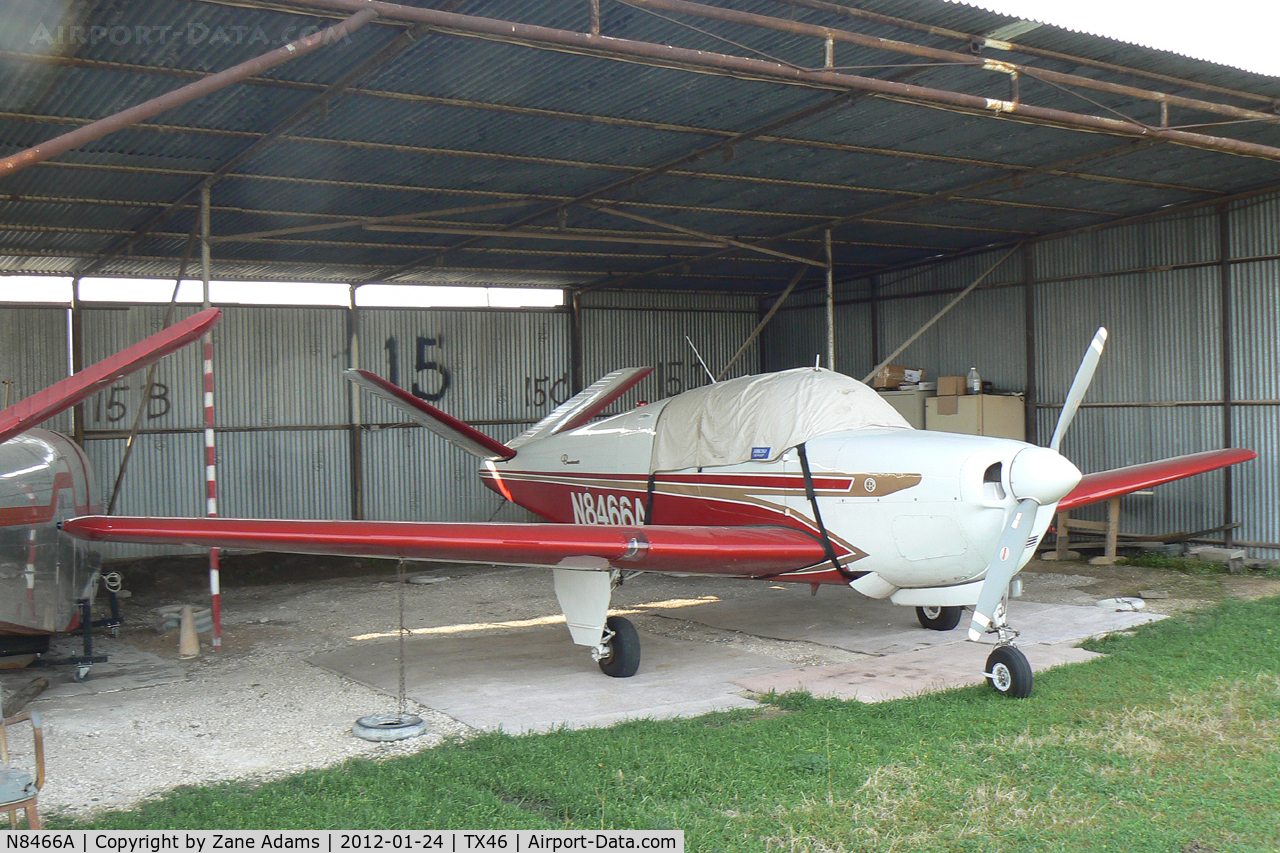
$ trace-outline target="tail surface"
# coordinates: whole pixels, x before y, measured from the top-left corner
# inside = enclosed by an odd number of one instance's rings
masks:
[[[515,456],[515,450],[499,442],[371,372],[357,369],[349,369],[343,372],[344,377],[395,406],[413,421],[475,456],[488,460],[506,460]]]
[[[532,441],[577,428],[585,424],[653,371],[650,367],[620,369],[608,374],[558,407],[531,428],[510,442],[509,447],[517,448]]]

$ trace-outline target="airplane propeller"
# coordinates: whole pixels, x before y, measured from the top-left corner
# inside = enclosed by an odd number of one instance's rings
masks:
[[[1062,439],[1074,418],[1079,406],[1091,383],[1107,339],[1108,333],[1105,327],[1099,327],[1084,357],[1071,386],[1049,445],[1050,450],[1058,451]]]
[[[989,564],[975,607],[968,634],[970,640],[979,640],[989,627],[1025,552],[1039,507],[1056,503],[1068,494],[1080,480],[1080,471],[1058,452],[1061,441],[1091,383],[1107,338],[1107,329],[1099,328],[1092,340],[1073,381],[1048,448],[1027,448],[1017,454],[1010,465],[1010,485],[1013,496],[1020,501],[1012,512],[998,543],[996,553]]]

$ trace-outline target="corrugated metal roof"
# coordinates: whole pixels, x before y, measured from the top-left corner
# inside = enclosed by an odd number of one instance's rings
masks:
[[[652,242],[663,226],[740,239],[773,238],[836,217],[836,265],[842,278],[963,250],[1086,226],[1269,185],[1279,173],[1273,162],[1166,144],[1155,144],[856,96],[841,105],[681,166],[675,171],[604,192],[608,202],[663,224],[645,224],[578,207],[563,220],[567,239],[373,231],[357,227],[215,245],[215,276],[358,281],[422,259],[430,266],[405,272],[404,281],[473,277],[522,283],[599,283],[665,267],[664,272],[623,281],[625,287],[772,291],[789,279],[791,262],[754,253],[687,246],[692,235],[672,229],[670,246]],[[511,199],[529,206],[441,214],[445,231],[509,224],[833,98],[832,92],[596,58],[427,32],[214,187],[213,232],[222,236],[314,224],[342,217],[423,213]],[[0,180],[0,269],[75,273],[137,228],[404,30],[381,20],[324,49],[134,127]],[[269,50],[304,27],[327,26],[335,16],[253,9],[222,0],[52,3],[15,0],[0,10],[0,154],[18,151],[91,120],[175,88],[189,78],[174,73],[218,71]],[[811,66],[822,63],[822,42],[809,37],[605,3],[602,30],[611,36]],[[1013,38],[1023,45],[1280,98],[1280,80],[1044,25]],[[965,40],[763,0],[712,0],[715,5],[963,52]],[[859,0],[856,7],[970,35],[994,32],[1014,19],[942,0]],[[1082,95],[1024,77],[1021,97],[1040,106],[1157,122],[1156,104],[1092,90]],[[189,206],[104,269],[120,275],[175,270],[195,213]],[[469,0],[457,12],[573,30],[586,28],[586,6],[537,0]],[[1207,94],[1190,84],[1159,83],[1058,58],[997,51],[992,58],[1225,103],[1259,106],[1259,101]],[[911,83],[998,98],[1009,98],[1008,77],[944,63],[915,70]],[[835,64],[868,76],[889,77],[917,59],[839,43]],[[1221,136],[1280,146],[1280,126],[1259,121],[1213,128]],[[774,250],[816,257],[815,232],[771,244]],[[637,232],[635,243],[607,242],[575,229]],[[1174,110],[1174,124],[1203,120],[1204,114]],[[35,53],[57,57],[57,66],[36,61]],[[461,246],[437,260],[434,250]],[[556,227],[553,215],[535,224]]]

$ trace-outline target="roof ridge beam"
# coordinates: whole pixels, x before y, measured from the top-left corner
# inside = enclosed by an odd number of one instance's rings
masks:
[[[1210,84],[1124,65],[988,37],[874,12],[825,0],[773,0],[779,3],[890,26],[902,29],[958,40],[971,45],[1022,54],[1132,76],[1157,82],[1190,88],[1207,93],[1239,98],[1269,105],[1274,109],[1280,99],[1258,93]],[[1056,25],[1046,24],[1060,30]]]
[[[1256,110],[1144,89],[1064,72],[989,59],[971,54],[935,48],[833,28],[682,0],[620,0],[623,4],[643,9],[654,9],[697,17],[881,50],[1008,75],[1019,75],[1054,83],[1158,103],[1164,106],[1189,109],[1241,120],[1280,122],[1280,115]]]
[[[1218,137],[1189,131],[1150,127],[1131,120],[1086,114],[905,83],[823,69],[798,69],[777,62],[488,18],[453,13],[374,0],[288,0],[301,7],[346,10],[372,7],[383,17],[423,24],[437,31],[462,36],[666,68],[832,91],[859,91],[916,104],[1053,127],[1156,140],[1201,149],[1280,162],[1280,148],[1227,137]]]
[[[351,86],[345,94],[450,108],[475,110],[663,132],[710,136],[729,140],[737,135],[735,131],[569,111]],[[765,134],[755,137],[756,142],[973,167],[1025,172],[1034,168],[1020,164],[941,154],[867,146],[850,143]],[[207,72],[92,59],[31,54],[0,49],[0,57],[67,67],[78,67],[199,79]],[[1222,191],[1210,188],[1083,172],[1059,171],[1050,174],[1059,177],[1213,196],[1225,195]],[[269,88],[322,92],[326,88],[324,84],[267,77],[253,77],[242,82]],[[146,123],[141,127],[164,132],[197,132],[241,137],[254,135],[247,132]],[[0,118],[19,118],[56,122],[65,120],[58,116],[25,116],[1,111]]]

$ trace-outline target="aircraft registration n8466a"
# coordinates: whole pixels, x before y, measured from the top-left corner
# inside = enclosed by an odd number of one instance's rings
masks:
[[[641,662],[638,634],[627,619],[607,614],[612,591],[625,577],[647,571],[711,574],[776,581],[846,585],[865,595],[916,608],[922,627],[949,631],[959,625],[964,607],[972,608],[968,637],[997,636],[984,673],[1001,694],[1023,698],[1032,691],[1031,667],[1016,645],[1003,607],[1016,574],[1030,559],[1056,512],[1251,459],[1252,450],[1216,450],[1085,476],[1057,450],[1095,371],[1107,335],[1101,328],[1089,345],[1048,448],[1011,440],[914,430],[869,387],[837,372],[805,368],[720,382],[601,420],[592,419],[648,373],[648,367],[610,373],[508,444],[502,444],[371,373],[352,370],[347,378],[398,405],[410,418],[484,460],[480,474],[486,486],[550,522],[535,524],[85,517],[65,523],[64,531],[85,539],[551,567],[572,640],[589,648],[606,675],[633,676]]]

